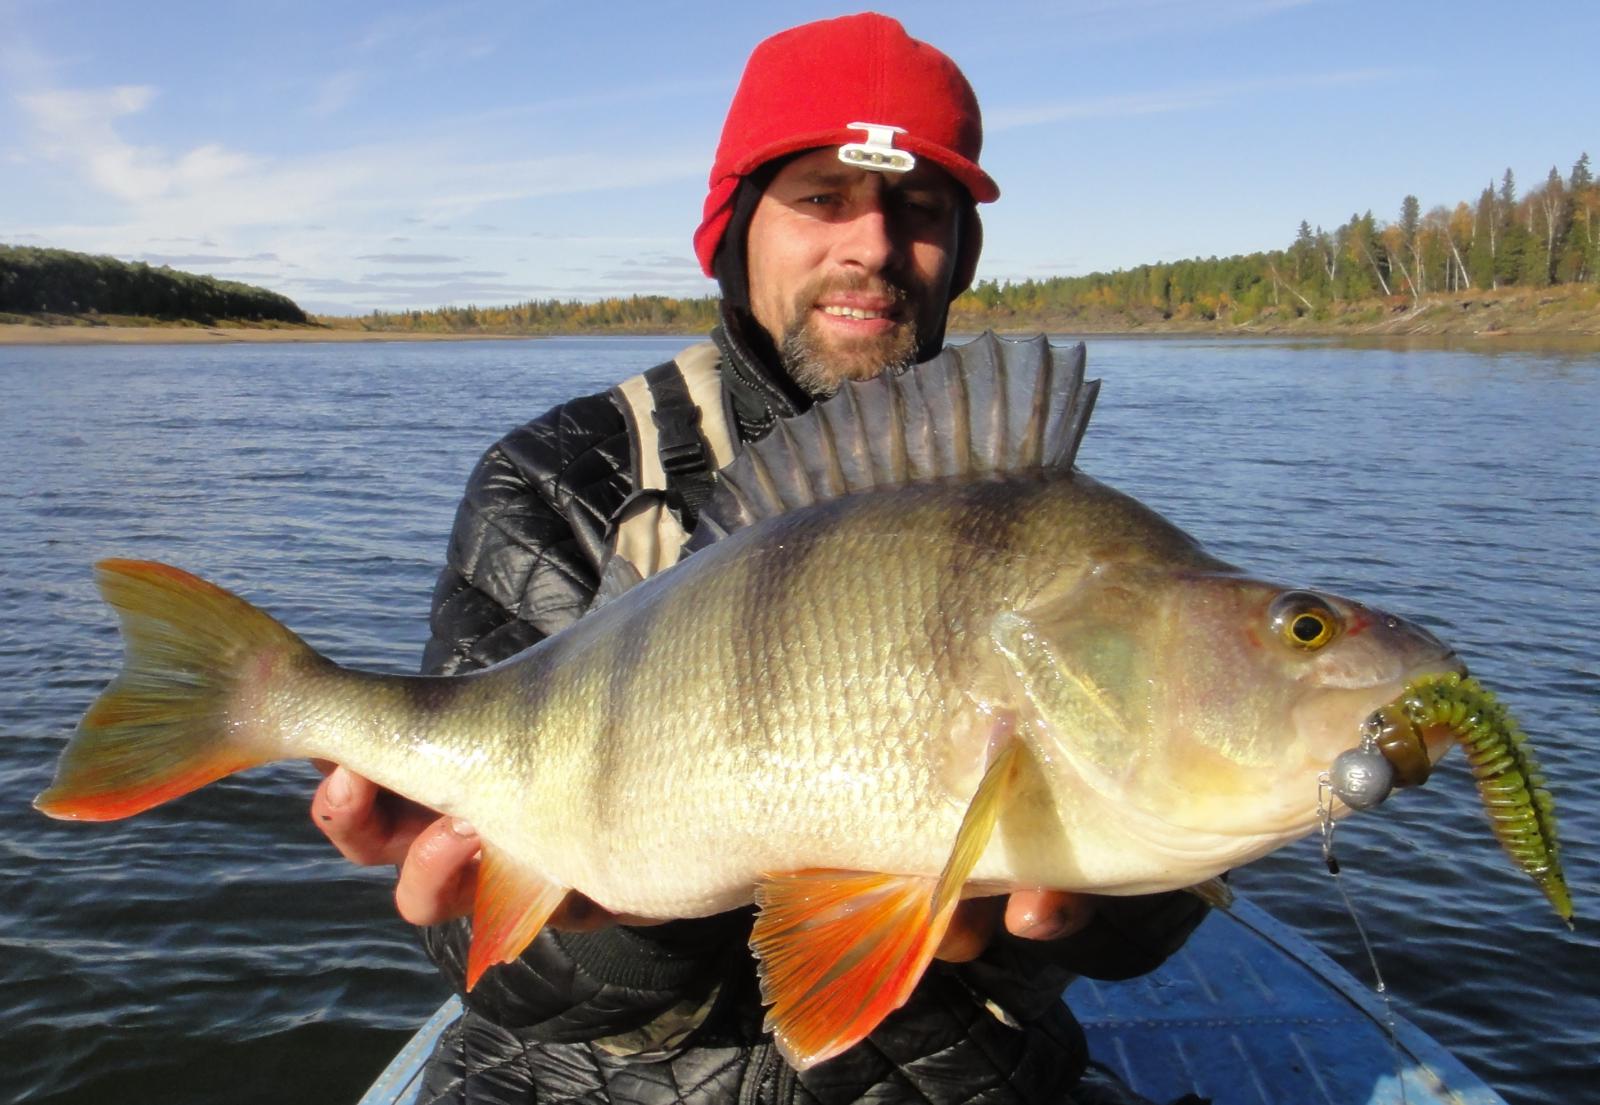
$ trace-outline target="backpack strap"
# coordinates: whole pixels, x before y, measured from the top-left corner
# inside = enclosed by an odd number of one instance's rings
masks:
[[[683,351],[676,358],[632,378],[613,389],[613,399],[624,414],[631,439],[634,491],[612,518],[612,551],[645,578],[675,562],[701,507],[713,489],[717,471],[732,460],[737,448],[732,411],[721,382],[720,357],[715,345],[706,341]]]

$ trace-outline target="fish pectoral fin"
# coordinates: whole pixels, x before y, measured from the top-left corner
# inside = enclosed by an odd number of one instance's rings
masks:
[[[1134,698],[1145,681],[1136,666],[1139,649],[1127,633],[1114,626],[1085,619],[1082,625],[1063,625],[1058,617],[1045,624],[1021,613],[1007,611],[996,617],[990,628],[990,637],[1024,698],[1045,724],[1049,737],[1060,744],[1054,751],[1067,754],[1076,762],[1084,759],[1102,769],[1112,768],[1126,757],[1133,728],[1129,719],[1140,715],[1143,705]]]
[[[766,877],[755,890],[759,911],[750,943],[758,959],[763,1001],[770,1006],[765,1023],[789,1064],[801,1071],[843,1052],[867,1036],[891,1012],[903,1005],[926,969],[946,931],[965,882],[988,843],[1022,751],[1020,743],[1012,741],[992,761],[964,817],[951,855],[939,877],[814,869]]]
[[[567,888],[554,885],[532,870],[486,844],[480,861],[466,974],[466,987],[471,990],[488,967],[516,959],[538,933],[568,892]]]

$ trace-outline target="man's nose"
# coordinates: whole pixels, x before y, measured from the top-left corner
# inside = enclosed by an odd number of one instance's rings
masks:
[[[888,267],[897,250],[893,226],[880,197],[861,204],[853,216],[846,222],[846,231],[840,244],[841,254],[839,259],[842,263],[859,265],[869,272],[880,272]]]

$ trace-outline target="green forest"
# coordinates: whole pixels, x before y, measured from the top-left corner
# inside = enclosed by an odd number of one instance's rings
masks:
[[[1141,266],[1129,270],[1017,283],[981,282],[957,302],[957,315],[991,319],[1008,315],[1033,316],[1090,311],[1158,314],[1162,318],[1216,319],[1224,314],[1241,323],[1268,310],[1323,317],[1338,304],[1401,298],[1416,306],[1433,294],[1600,283],[1600,190],[1585,152],[1564,178],[1554,166],[1542,185],[1520,196],[1511,170],[1485,188],[1475,202],[1423,209],[1415,195],[1402,198],[1395,221],[1379,221],[1371,211],[1354,215],[1332,231],[1302,221],[1294,239],[1284,250]]]
[[[718,299],[714,297],[683,299],[651,295],[638,295],[589,301],[548,299],[528,301],[503,307],[447,307],[429,311],[373,312],[354,320],[319,315],[320,323],[349,326],[353,322],[366,329],[456,333],[474,332],[539,334],[543,335],[585,333],[695,333],[709,331],[718,321]]]
[[[68,316],[117,315],[211,323],[221,319],[307,323],[309,317],[288,297],[259,287],[110,257],[53,249],[0,245],[0,312],[34,316],[50,314]]]
[[[951,317],[952,332],[1031,329],[1109,330],[1320,323],[1365,324],[1448,310],[1440,301],[1466,307],[1465,296],[1489,302],[1491,330],[1510,295],[1536,296],[1535,305],[1559,298],[1564,317],[1548,325],[1593,330],[1600,315],[1600,185],[1584,152],[1565,176],[1553,166],[1542,184],[1522,192],[1509,168],[1474,199],[1425,209],[1415,194],[1402,197],[1392,220],[1358,212],[1332,230],[1303,221],[1282,250],[1150,264],[1113,272],[1025,281],[984,280],[955,300]],[[248,285],[68,251],[0,246],[0,311],[32,316],[134,315],[167,320],[309,323],[306,314],[287,297]],[[706,331],[716,322],[716,299],[639,295],[595,300],[531,300],[507,306],[463,306],[314,319],[315,325],[346,330],[465,334],[689,333]],[[1524,305],[1522,318],[1532,318],[1545,308]]]

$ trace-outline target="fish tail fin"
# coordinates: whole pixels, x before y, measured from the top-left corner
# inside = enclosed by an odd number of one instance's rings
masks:
[[[325,662],[297,636],[248,602],[193,575],[160,563],[110,559],[96,564],[97,586],[121,619],[126,652],[123,670],[87,711],[61,758],[53,784],[34,800],[37,809],[54,818],[99,821],[126,818],[239,770],[287,757],[283,744],[249,723],[248,711],[238,709],[240,695],[289,666]]]

